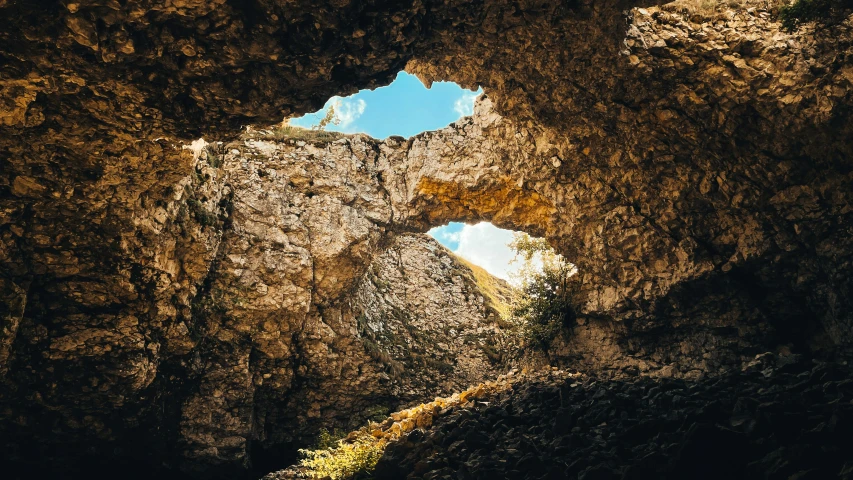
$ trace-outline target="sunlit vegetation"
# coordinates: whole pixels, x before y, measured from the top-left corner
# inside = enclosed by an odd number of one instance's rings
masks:
[[[487,307],[493,309],[507,324],[507,335],[520,336],[523,348],[547,349],[551,341],[574,317],[572,303],[576,296],[575,267],[558,254],[543,240],[518,233],[510,245],[516,254],[516,261],[521,263],[514,286],[494,277],[482,268],[460,258],[461,263],[467,268],[457,273],[471,276],[483,294]],[[338,433],[321,432],[314,448],[301,450],[300,472],[308,478],[340,480],[369,478],[388,445],[417,428],[429,428],[437,416],[446,414],[449,409],[472,406],[475,402],[486,400],[497,392],[510,388],[515,377],[502,377],[494,382],[487,382],[447,398],[443,398],[392,414],[386,418],[376,417],[365,426],[343,437]],[[360,319],[360,330],[364,329],[365,319]],[[496,350],[493,354],[498,360],[501,356]],[[489,345],[492,349],[504,347]],[[431,364],[432,369],[442,370]]]
[[[577,270],[574,266],[553,250],[544,239],[537,239],[523,233],[516,233],[510,245],[516,255],[515,261],[522,262],[521,267],[516,275],[517,286],[514,290],[508,314],[511,321],[518,326],[523,348],[547,350],[553,339],[575,319],[575,306],[579,283],[573,277]]]
[[[446,398],[437,398],[432,402],[421,404],[409,409],[393,413],[381,422],[370,422],[364,427],[349,434],[344,438],[337,440],[334,434],[322,433],[314,449],[303,449],[299,451],[303,458],[299,464],[299,469],[304,476],[316,479],[348,480],[369,478],[388,444],[399,439],[406,434],[418,428],[424,429],[432,426],[434,418],[450,409],[471,406],[474,402],[484,400],[501,391],[511,388],[513,381],[521,377],[502,377],[495,381],[486,382]]]
[[[280,142],[287,141],[303,141],[311,143],[326,143],[334,141],[347,136],[347,134],[337,132],[313,129],[284,124],[267,129],[250,129],[242,136],[243,140],[256,140]]]
[[[330,432],[328,429],[322,428],[317,437],[315,444],[312,448],[312,450],[324,450],[336,447],[339,441],[346,437],[347,432],[337,428]]]
[[[338,125],[341,121],[335,110],[335,106],[331,105],[326,112],[325,116],[314,126],[309,128],[302,127],[290,124],[290,120],[286,119],[279,124],[271,128],[264,129],[248,128],[243,136],[243,140],[254,140],[275,141],[279,142],[291,140],[294,141],[302,141],[314,143],[326,143],[334,141],[347,136],[347,134],[325,130],[330,125]]]
[[[457,256],[457,260],[471,271],[475,282],[485,297],[489,307],[499,314],[499,318],[506,318],[509,313],[508,299],[510,299],[512,294],[512,290],[506,282],[496,278],[490,274],[483,268],[473,264],[461,257]]]
[[[364,431],[358,431],[354,438],[338,441],[336,445],[327,448],[314,450],[300,449],[303,458],[299,464],[306,469],[308,474],[312,478],[329,478],[333,480],[356,478],[360,475],[369,473],[374,469],[384,450],[387,440],[375,437]]]
[[[311,128],[313,130],[324,131],[330,125],[339,125],[341,122],[341,120],[337,114],[335,107],[335,103],[329,106],[324,117],[319,121],[317,125]]]

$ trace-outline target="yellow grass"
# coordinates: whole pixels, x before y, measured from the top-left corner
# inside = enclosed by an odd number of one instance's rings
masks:
[[[448,397],[440,397],[431,402],[418,405],[408,409],[393,413],[381,423],[371,422],[366,426],[349,434],[346,438],[338,441],[336,446],[314,450],[306,449],[299,450],[303,457],[299,465],[301,472],[310,478],[318,479],[329,478],[333,480],[342,480],[371,472],[382,455],[389,442],[396,441],[416,428],[426,429],[431,426],[436,415],[445,409],[471,405],[476,401],[485,399],[511,387],[514,382],[522,377],[501,377],[496,381],[488,381]]]
[[[251,129],[242,135],[243,140],[253,140],[276,141],[280,142],[289,140],[298,141],[304,141],[310,143],[329,143],[349,135],[343,133],[316,129],[312,129],[291,125],[279,125],[268,129]]]
[[[512,293],[512,287],[504,280],[494,277],[481,267],[477,266],[454,254],[459,263],[468,268],[475,282],[489,303],[488,306],[492,308],[502,319],[506,319],[509,312],[509,304]]]

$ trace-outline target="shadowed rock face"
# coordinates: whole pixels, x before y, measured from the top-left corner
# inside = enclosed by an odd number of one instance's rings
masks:
[[[0,11],[8,26],[0,35],[0,391],[3,438],[24,438],[8,446],[11,458],[33,458],[59,444],[55,459],[84,450],[102,459],[141,456],[149,464],[203,471],[214,465],[247,466],[253,441],[261,448],[293,440],[280,433],[327,406],[344,405],[352,392],[371,390],[383,366],[374,360],[366,381],[328,395],[331,379],[346,377],[346,363],[327,353],[362,348],[351,293],[397,232],[422,231],[449,220],[484,220],[546,237],[580,268],[579,320],[551,352],[556,358],[597,369],[630,369],[655,375],[693,376],[725,369],[751,354],[778,346],[847,355],[853,335],[850,290],[853,174],[851,170],[851,23],[790,36],[760,8],[698,23],[670,11],[633,9],[625,3],[557,5],[547,2],[327,2],[83,2],[63,5],[5,0]],[[282,116],[314,109],[331,96],[386,83],[404,66],[428,82],[439,79],[483,86],[490,98],[479,103],[476,115],[440,132],[380,142],[358,136],[325,145],[242,142],[197,154],[180,146],[202,133],[226,139],[245,124],[279,121]]]
[[[631,378],[613,379],[570,377],[557,370],[551,376],[517,382],[512,390],[486,394],[462,407],[443,408],[429,418],[431,427],[411,431],[387,447],[372,477],[377,479],[422,478],[462,478],[485,479],[494,476],[514,480],[550,478],[597,478],[638,480],[652,478],[779,478],[814,475],[820,478],[849,478],[851,466],[849,458],[851,443],[840,430],[853,419],[853,405],[838,399],[850,395],[850,369],[837,365],[797,361],[797,356],[777,357],[768,353],[761,356],[744,371],[698,380]],[[282,471],[265,476],[263,480],[287,480],[307,478]]]
[[[211,271],[193,303],[192,316],[182,319],[178,331],[165,334],[168,343],[184,349],[174,352],[197,388],[184,398],[173,395],[172,401],[182,401],[179,437],[186,466],[248,462],[250,440],[261,450],[283,445],[304,446],[320,427],[353,427],[378,408],[426,399],[497,375],[505,367],[501,359],[486,356],[502,336],[495,324],[495,308],[485,304],[484,296],[468,269],[432,240],[422,236],[395,236],[406,224],[404,208],[417,193],[396,189],[405,183],[392,176],[395,169],[407,169],[417,150],[394,140],[387,145],[362,135],[329,143],[243,141],[213,148],[200,155],[201,172],[214,168],[229,192],[227,224],[221,225],[222,236]],[[205,210],[195,218],[217,218],[213,212]],[[430,309],[431,302],[443,307]]]

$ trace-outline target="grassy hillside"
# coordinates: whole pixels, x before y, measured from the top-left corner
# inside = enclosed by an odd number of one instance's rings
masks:
[[[470,276],[477,285],[487,300],[489,307],[494,310],[501,319],[506,319],[508,314],[508,308],[512,293],[512,287],[505,280],[495,277],[482,268],[454,254],[456,260],[470,272]]]

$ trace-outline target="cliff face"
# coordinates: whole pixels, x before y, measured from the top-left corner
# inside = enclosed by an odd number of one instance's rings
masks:
[[[400,232],[421,231],[451,220],[483,220],[546,237],[580,269],[579,319],[551,353],[578,366],[687,377],[723,370],[757,352],[773,347],[847,355],[853,340],[851,216],[851,23],[784,34],[764,4],[752,3],[712,16],[680,14],[676,7],[631,9],[629,2],[580,3],[427,1],[404,5],[378,2],[83,2],[60,5],[5,0],[0,7],[8,26],[0,35],[0,359],[2,428],[13,458],[35,458],[51,449],[74,456],[72,444],[103,459],[131,455],[200,471],[222,463],[243,469],[253,448],[296,441],[289,429],[339,419],[338,405],[368,406],[370,396],[432,391],[443,384],[412,387],[405,378],[388,383],[388,361],[364,349],[365,336],[396,362],[403,353],[381,342],[378,316],[357,322],[364,311],[393,312],[411,303],[396,293],[374,306],[364,275]],[[206,150],[181,148],[200,134],[226,140],[246,124],[263,124],[318,107],[328,96],[386,83],[403,67],[429,81],[445,78],[487,91],[473,118],[409,140],[354,137],[327,143],[226,142]],[[360,349],[364,370],[344,357]],[[458,381],[468,378],[465,364],[457,364]],[[339,378],[357,379],[338,389]]]
[[[501,369],[485,359],[479,344],[496,336],[486,319],[494,314],[483,306],[477,285],[467,276],[458,276],[467,269],[425,236],[395,238],[391,199],[383,185],[379,165],[388,158],[377,155],[378,143],[362,136],[330,143],[245,141],[220,147],[225,154],[214,155],[214,163],[220,162],[232,193],[228,223],[211,273],[195,304],[201,312],[192,316],[200,337],[193,352],[215,368],[202,368],[201,387],[183,405],[182,438],[188,441],[190,462],[204,464],[235,461],[231,447],[238,446],[236,459],[246,462],[249,439],[263,448],[280,445],[304,445],[320,427],[353,426],[378,407],[390,407],[448,392],[449,388],[481,380]],[[474,337],[465,342],[449,341],[439,347],[432,344],[437,334],[455,328]],[[432,311],[425,302],[429,294],[444,307]],[[239,406],[246,407],[237,415],[230,414]],[[233,385],[222,396],[223,385]]]
[[[197,251],[172,250],[160,259],[175,275],[163,275],[151,288],[166,321],[159,323],[141,322],[124,307],[108,318],[79,314],[81,322],[62,325],[62,335],[38,336],[38,326],[25,320],[16,340],[29,342],[29,348],[16,348],[7,381],[5,421],[13,461],[45,456],[60,465],[73,461],[67,456],[82,455],[81,462],[92,462],[85,454],[100,443],[119,449],[115,459],[134,457],[205,475],[213,465],[222,468],[217,475],[248,469],[252,450],[262,465],[266,450],[280,462],[295,448],[311,442],[321,428],[350,428],[373,415],[483,381],[505,369],[498,343],[511,341],[497,328],[495,307],[489,304],[469,268],[426,235],[397,236],[392,228],[392,201],[380,182],[376,141],[357,136],[332,143],[279,142],[250,139],[225,145],[194,143],[186,154],[195,166],[193,174],[167,189],[168,195],[138,223],[179,244],[205,239]],[[56,366],[37,373],[27,367],[42,361],[62,366],[61,385],[51,384]],[[204,269],[198,285],[180,285],[194,266]],[[176,293],[189,286],[196,294],[178,311]],[[34,410],[53,414],[28,418],[22,409],[29,400]],[[81,448],[70,447],[66,441],[79,435],[88,440]],[[137,449],[145,441],[152,443],[148,452]],[[49,440],[50,431],[69,435]],[[59,456],[46,450],[58,445]],[[19,439],[36,441],[35,448]]]
[[[389,375],[400,378],[399,388],[391,394],[402,401],[449,395],[502,374],[508,367],[517,348],[513,332],[501,330],[500,305],[494,305],[490,293],[498,301],[509,302],[509,286],[502,280],[488,276],[485,280],[498,286],[487,291],[478,281],[471,269],[431,238],[421,235],[397,237],[391,246],[372,263],[360,283],[353,302],[359,314],[357,318],[360,335],[373,356],[386,364]]]

